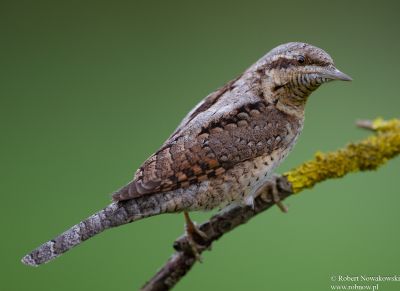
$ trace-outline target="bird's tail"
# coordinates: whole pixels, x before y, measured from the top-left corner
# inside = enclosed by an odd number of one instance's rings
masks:
[[[37,266],[47,262],[59,256],[80,243],[102,232],[107,229],[142,219],[143,218],[167,212],[179,212],[179,208],[171,195],[168,200],[160,194],[156,194],[125,201],[114,202],[102,210],[96,213],[72,227],[57,237],[43,244],[22,258],[22,263],[32,266]]]

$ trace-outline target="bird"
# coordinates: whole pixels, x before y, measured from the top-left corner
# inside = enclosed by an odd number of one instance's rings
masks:
[[[237,77],[207,96],[184,117],[180,124],[160,148],[145,161],[136,171],[132,180],[112,195],[113,203],[77,224],[54,239],[45,243],[22,258],[22,263],[35,267],[57,257],[73,247],[107,229],[148,217],[168,213],[184,213],[188,232],[193,234],[196,230],[195,225],[190,219],[188,212],[195,211],[205,211],[217,208],[224,209],[233,205],[242,205],[252,207],[255,199],[275,170],[292,150],[303,128],[305,108],[309,95],[323,84],[336,80],[351,81],[351,77],[337,69],[330,55],[318,47],[302,42],[290,42],[275,47]],[[277,198],[276,203],[284,210],[286,209]]]

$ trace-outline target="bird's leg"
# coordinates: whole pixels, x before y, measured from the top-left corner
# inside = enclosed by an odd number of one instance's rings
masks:
[[[282,212],[286,213],[288,212],[288,208],[284,205],[279,196],[279,192],[276,183],[267,183],[265,186],[260,189],[259,194],[260,195],[264,195],[266,200],[266,201],[270,201],[270,198],[267,196],[272,196],[272,200],[279,208]]]
[[[275,185],[274,183],[272,186],[271,184],[271,191],[273,200],[275,203],[283,213],[287,213],[288,212],[288,208],[284,205],[280,198],[276,183]]]
[[[207,235],[199,229],[191,219],[188,212],[184,210],[185,223],[186,221],[185,229],[187,236],[188,242],[190,246],[192,252],[196,259],[200,262],[202,262],[202,259],[200,255],[199,249],[200,245],[199,240],[202,241],[206,241],[207,239]]]

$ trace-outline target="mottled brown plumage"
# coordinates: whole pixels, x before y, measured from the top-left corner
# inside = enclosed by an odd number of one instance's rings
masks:
[[[303,43],[289,43],[273,50],[250,68],[243,74],[208,96],[187,116],[175,132],[154,155],[149,158],[137,171],[133,181],[113,195],[114,200],[125,200],[156,193],[173,191],[181,188],[186,189],[193,185],[208,183],[207,194],[212,202],[202,201],[201,206],[194,206],[189,209],[212,208],[239,199],[246,200],[253,187],[258,180],[265,180],[290,150],[302,128],[304,117],[304,106],[308,95],[324,82],[337,78],[346,78],[345,74],[339,74],[334,67],[331,57],[320,49]],[[220,181],[228,180],[232,183],[243,183],[238,180],[245,170],[244,165],[252,177],[244,181],[246,185],[231,186],[221,192],[218,186]],[[274,162],[263,161],[260,169],[253,169],[258,159],[267,159],[276,155]],[[204,195],[197,194],[199,198],[208,200]],[[241,193],[227,193],[234,191]],[[261,173],[266,176],[261,178]]]
[[[288,154],[294,145],[303,127],[304,117],[304,107],[309,95],[322,84],[334,80],[352,80],[348,76],[336,69],[330,56],[319,48],[303,43],[287,43],[274,49],[259,60],[241,75],[207,97],[188,114],[175,131],[155,154],[151,156],[137,171],[132,181],[113,194],[114,202],[103,210],[74,226],[54,239],[44,244],[23,258],[23,263],[35,266],[53,259],[76,245],[108,228],[113,227],[154,215],[195,210],[206,210],[232,203],[244,203],[250,205],[274,170]]]

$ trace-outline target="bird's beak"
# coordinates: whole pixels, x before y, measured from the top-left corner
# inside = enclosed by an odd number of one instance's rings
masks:
[[[352,78],[339,70],[335,67],[334,66],[330,66],[319,72],[319,75],[324,78],[326,78],[332,80],[353,81],[352,80]]]

